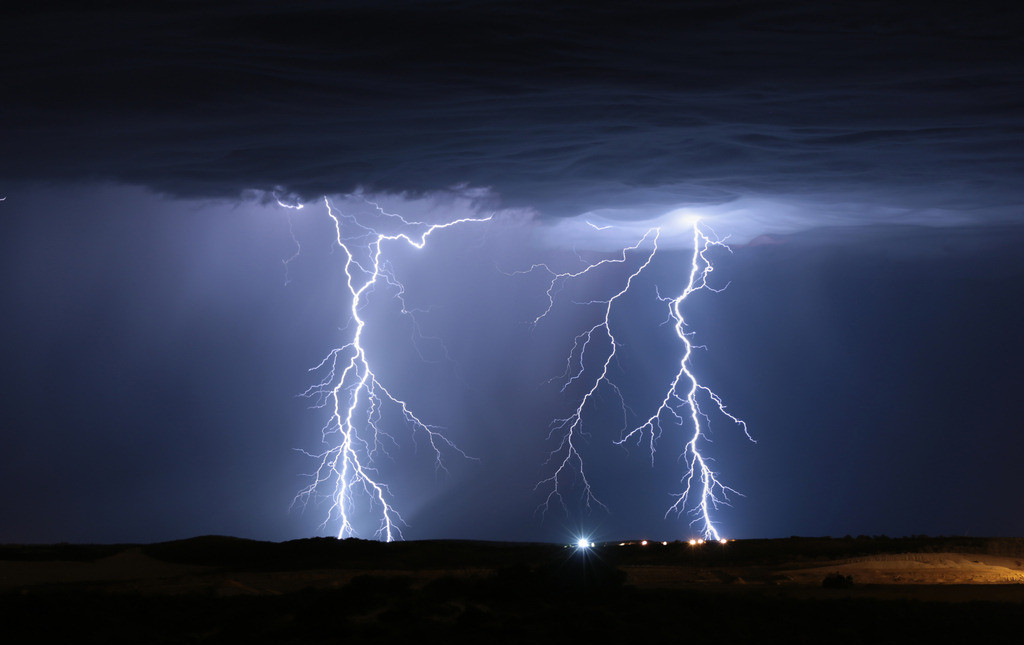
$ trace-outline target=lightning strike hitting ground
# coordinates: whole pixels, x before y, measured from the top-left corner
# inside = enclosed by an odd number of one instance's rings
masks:
[[[699,382],[689,365],[694,347],[682,311],[683,302],[693,293],[702,289],[721,291],[708,285],[708,277],[714,269],[706,253],[713,247],[728,248],[724,241],[710,238],[695,221],[693,228],[693,251],[688,282],[682,292],[674,298],[657,297],[668,305],[669,318],[683,347],[679,370],[669,382],[660,406],[641,424],[630,430],[624,421],[623,432],[615,444],[649,441],[653,466],[657,441],[663,433],[663,418],[680,426],[691,425],[692,433],[685,447],[683,457],[687,470],[681,481],[684,487],[665,514],[691,512],[705,538],[719,540],[721,536],[711,517],[711,510],[728,501],[728,494],[737,492],[720,482],[701,451],[710,419],[701,408],[701,399],[711,402],[720,413],[742,428],[747,437],[751,438],[744,421],[727,412],[720,397]],[[568,417],[552,421],[549,438],[560,434],[560,441],[546,463],[557,462],[555,473],[537,483],[537,489],[549,487],[549,493],[540,508],[544,513],[555,498],[565,507],[561,483],[570,476],[582,482],[582,499],[588,509],[592,502],[605,507],[593,494],[578,445],[583,435],[583,416],[589,404],[603,384],[620,399],[624,420],[628,420],[629,409],[620,390],[609,377],[609,369],[620,346],[613,332],[610,320],[613,307],[630,289],[634,280],[652,263],[657,253],[661,229],[653,228],[636,244],[623,249],[621,257],[599,261],[574,272],[555,273],[545,264],[535,265],[525,272],[544,270],[552,275],[547,289],[548,307],[532,322],[534,326],[551,312],[556,294],[567,281],[581,277],[606,264],[626,262],[628,253],[650,244],[650,249],[637,268],[630,273],[623,287],[607,300],[596,300],[578,304],[604,304],[603,317],[594,325],[576,336],[567,361],[562,392],[573,382],[587,377],[584,359],[588,351],[602,351],[591,347],[591,343],[602,343],[604,359],[574,411]],[[696,502],[688,509],[688,504],[695,496]]]
[[[327,496],[331,504],[324,526],[333,520],[340,522],[339,538],[354,535],[353,510],[357,496],[364,495],[378,514],[380,524],[376,535],[388,541],[401,538],[400,527],[404,521],[392,501],[389,488],[373,465],[378,452],[385,453],[384,441],[396,441],[380,427],[382,406],[389,404],[397,408],[413,431],[425,435],[435,456],[435,467],[444,471],[443,452],[448,451],[470,458],[434,426],[427,424],[414,414],[406,402],[395,395],[380,382],[372,367],[362,336],[368,322],[361,315],[366,297],[379,286],[391,287],[404,315],[410,313],[403,300],[404,288],[382,256],[382,243],[400,240],[420,250],[433,232],[466,223],[490,221],[491,217],[459,219],[439,224],[410,221],[388,212],[369,200],[388,227],[396,226],[401,232],[384,233],[338,211],[324,198],[327,213],[334,223],[337,243],[344,254],[344,269],[349,293],[352,334],[347,343],[331,351],[321,363],[311,370],[326,373],[321,381],[307,390],[303,395],[317,400],[317,406],[330,409],[330,417],[322,432],[323,442],[331,447],[314,457],[320,462],[311,483],[297,495],[295,501],[304,505],[314,498]],[[330,490],[325,495],[321,490],[324,486]]]
[[[726,411],[723,401],[715,392],[700,383],[690,367],[690,358],[695,347],[691,341],[692,333],[687,333],[682,308],[683,303],[692,293],[704,289],[719,292],[707,283],[714,266],[706,255],[711,247],[729,248],[723,241],[708,237],[695,221],[693,228],[693,250],[689,278],[684,290],[675,298],[658,298],[668,304],[669,318],[674,324],[674,329],[684,348],[679,370],[669,384],[661,404],[647,420],[615,442],[621,444],[632,439],[642,443],[644,435],[648,436],[653,464],[656,439],[662,435],[662,417],[669,417],[682,427],[688,418],[693,430],[682,456],[688,468],[681,481],[684,490],[675,495],[675,502],[666,512],[666,516],[672,513],[680,514],[687,512],[687,505],[696,490],[697,501],[688,512],[696,516],[693,522],[699,524],[704,538],[718,540],[722,539],[710,515],[711,510],[728,501],[728,494],[738,492],[719,481],[716,474],[709,466],[709,459],[700,452],[710,419],[700,406],[700,397],[710,402],[721,414],[742,428],[747,438],[754,441],[745,422]]]

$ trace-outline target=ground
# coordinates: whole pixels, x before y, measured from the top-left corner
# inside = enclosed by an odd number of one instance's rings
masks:
[[[8,633],[30,633],[32,642],[47,637],[109,642],[396,642],[409,640],[570,642],[598,637],[711,638],[729,642],[919,642],[993,635],[1022,623],[1024,610],[1024,538],[801,538],[733,541],[724,545],[625,541],[599,544],[583,550],[567,545],[435,541],[386,544],[358,540],[310,539],[274,544],[217,536],[150,545],[102,545],[0,546],[0,606],[7,612]],[[844,584],[822,586],[828,576]]]

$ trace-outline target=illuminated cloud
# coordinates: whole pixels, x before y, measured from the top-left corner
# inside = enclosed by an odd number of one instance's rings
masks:
[[[83,5],[20,8],[5,19],[4,127],[0,177],[12,180],[108,180],[139,184],[174,195],[232,197],[247,189],[283,189],[307,198],[354,191],[415,194],[461,186],[488,189],[506,207],[534,209],[542,218],[592,214],[607,221],[650,221],[679,208],[709,209],[727,218],[752,213],[736,230],[740,237],[823,225],[886,221],[938,224],[1007,221],[1023,201],[1019,53],[1014,25],[1021,8],[917,7],[912,3],[868,2],[854,6],[780,5],[751,1],[691,3],[674,7],[642,2],[610,4],[491,2],[318,3],[297,8],[287,3],[172,3],[156,3],[141,9],[99,12]]]

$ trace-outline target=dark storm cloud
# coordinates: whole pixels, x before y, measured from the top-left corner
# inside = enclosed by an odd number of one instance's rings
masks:
[[[12,180],[112,180],[139,184],[180,196],[234,196],[246,189],[284,188],[308,196],[363,187],[373,191],[428,191],[460,184],[493,187],[506,205],[537,207],[543,214],[566,215],[639,203],[721,203],[740,197],[827,194],[853,202],[908,208],[952,207],[991,219],[1022,202],[1024,107],[1018,7],[867,2],[836,5],[715,1],[666,7],[661,3],[558,3],[484,2],[209,3],[25,5],[4,19],[0,176]]]

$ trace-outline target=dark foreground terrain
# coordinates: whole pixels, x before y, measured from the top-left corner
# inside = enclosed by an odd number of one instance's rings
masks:
[[[0,546],[0,610],[5,642],[200,643],[581,642],[850,643],[989,642],[1024,626],[1024,539],[946,538],[798,538],[703,544],[618,542],[583,550],[562,545],[442,541],[391,543],[316,538],[276,544],[222,537],[205,537],[150,545],[106,545]]]

